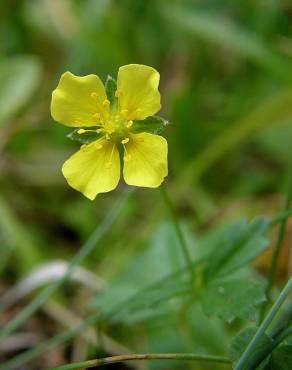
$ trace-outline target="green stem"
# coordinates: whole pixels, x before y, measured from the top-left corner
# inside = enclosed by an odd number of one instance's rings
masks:
[[[246,362],[255,349],[265,332],[283,303],[290,292],[292,288],[292,277],[289,280],[276,301],[272,307],[270,311],[258,329],[256,333],[251,341],[240,358],[234,369],[235,370],[242,370],[246,369]]]
[[[0,370],[13,370],[19,366],[23,365],[34,358],[63,343],[69,340],[85,329],[102,321],[105,321],[106,318],[113,318],[116,314],[121,312],[125,307],[148,291],[157,288],[170,279],[177,277],[181,274],[185,273],[185,266],[172,273],[149,285],[143,289],[137,292],[126,298],[113,307],[107,314],[103,316],[99,313],[95,314],[91,316],[75,327],[71,329],[65,331],[46,341],[39,344],[35,347],[26,351],[7,361],[1,364],[0,365]],[[195,267],[201,262],[197,261],[192,265]]]
[[[283,331],[287,329],[292,323],[292,303],[288,304],[281,316],[270,331],[268,335],[274,339],[275,339],[280,336]]]
[[[219,356],[207,355],[202,355],[190,353],[150,353],[148,354],[139,354],[121,355],[115,356],[96,359],[82,362],[64,365],[50,370],[76,370],[84,368],[89,368],[109,364],[126,361],[147,360],[175,360],[196,361],[221,363],[225,364],[229,364],[232,362],[227,358]]]
[[[263,306],[261,310],[260,319],[262,321],[266,308],[269,303],[270,299],[270,294],[271,290],[274,280],[277,267],[278,258],[283,244],[283,240],[285,235],[285,230],[286,226],[287,218],[283,218],[280,223],[277,239],[273,253],[269,270],[267,283],[265,291],[267,297],[267,301]],[[284,206],[283,212],[287,212],[292,198],[292,174],[289,174],[288,188]]]
[[[288,327],[287,329],[283,330],[279,336],[275,338],[260,352],[259,356],[255,357],[252,362],[249,362],[247,366],[244,370],[252,370],[257,369],[260,364],[264,361],[266,357],[272,354],[272,353],[278,346],[284,340],[291,334],[292,328],[292,327]]]
[[[166,190],[166,186],[161,186],[160,189],[162,197],[163,200],[171,216],[174,229],[176,233],[184,258],[190,274],[191,280],[193,283],[195,280],[195,275],[194,270],[192,264],[192,259],[190,254],[188,248],[186,241],[179,223],[174,207]]]
[[[45,303],[48,298],[71,276],[76,267],[78,267],[82,262],[94,249],[96,245],[110,228],[116,219],[129,196],[131,192],[130,190],[129,192],[125,193],[112,208],[112,210],[100,225],[95,230],[91,236],[80,249],[76,255],[75,255],[70,263],[66,272],[61,278],[40,292],[32,302],[31,302],[8,323],[0,332],[0,343],[8,336],[12,333],[28,319],[41,305]]]

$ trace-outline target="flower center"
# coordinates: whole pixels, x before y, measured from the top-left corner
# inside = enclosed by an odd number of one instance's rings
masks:
[[[106,139],[111,140],[118,142],[122,142],[121,141],[129,136],[129,130],[133,123],[131,120],[126,120],[124,116],[123,111],[119,112],[115,112],[110,114],[109,116],[102,125],[99,131],[105,134]]]

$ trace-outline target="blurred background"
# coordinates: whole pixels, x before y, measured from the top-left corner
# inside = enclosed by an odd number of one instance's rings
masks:
[[[68,156],[78,149],[78,144],[67,138],[70,129],[54,122],[50,116],[50,98],[61,74],[68,70],[77,75],[98,74],[103,80],[109,74],[115,77],[119,66],[131,63],[138,63],[153,66],[161,73],[162,110],[159,114],[171,122],[164,133],[169,143],[169,175],[166,184],[189,239],[193,255],[200,243],[193,243],[221,225],[241,216],[274,215],[282,208],[283,191],[291,164],[292,137],[292,3],[287,0],[207,0],[9,0],[0,2],[0,131],[0,295],[6,299],[2,301],[1,326],[16,314],[35,294],[38,289],[62,274],[69,260],[110,210],[126,187],[122,182],[115,192],[99,196],[92,202],[70,188],[61,175],[61,165]],[[0,348],[0,360],[8,359],[73,325],[94,311],[92,301],[106,282],[114,285],[118,294],[170,271],[180,263],[180,254],[158,190],[137,189],[130,197],[118,220],[80,269],[73,282],[69,283]],[[108,324],[102,342],[90,332],[50,351],[19,369],[41,369],[104,354],[151,351],[189,351],[197,349],[205,353],[226,354],[232,331],[238,328],[238,322],[232,327],[204,316],[199,307],[194,307],[190,317],[182,319],[173,313],[142,321],[137,318],[122,323]],[[291,273],[292,261],[289,239],[292,235],[292,224],[289,225],[277,281],[283,281]],[[138,364],[135,368],[172,369],[181,367],[179,363]],[[264,276],[269,262],[269,251],[255,263],[255,270]],[[206,365],[188,364],[185,368],[210,369]],[[130,365],[119,365],[113,368],[123,369]]]

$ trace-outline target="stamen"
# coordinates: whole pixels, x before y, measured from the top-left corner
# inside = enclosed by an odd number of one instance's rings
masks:
[[[129,142],[129,138],[126,138],[122,140],[121,143],[124,144],[128,143]]]
[[[120,97],[124,95],[123,91],[120,90],[116,90],[115,95],[115,97]]]
[[[101,116],[100,113],[95,113],[94,115],[93,113],[93,118],[97,120],[99,120]]]
[[[97,93],[96,92],[92,92],[90,95],[92,99],[93,98],[94,99],[98,97]]]
[[[82,134],[86,132],[86,130],[84,129],[80,129],[76,132],[79,134]]]
[[[95,145],[97,149],[102,149],[103,147],[103,145],[99,143],[95,143],[97,144]]]
[[[124,138],[126,139],[122,140],[122,142],[121,142],[123,146],[125,154],[124,157],[124,161],[127,162],[131,160],[131,156],[132,155],[128,154],[127,148],[126,150],[126,145],[124,145],[128,143],[130,139],[128,138]]]
[[[102,104],[104,108],[108,108],[110,105],[110,101],[107,99],[105,99]]]
[[[112,149],[110,155],[109,161],[106,163],[106,167],[107,169],[111,166],[112,162],[112,158],[115,147],[115,143],[112,147]]]
[[[131,120],[127,122],[126,127],[129,128],[133,125],[133,121]]]
[[[137,114],[142,113],[143,109],[139,108],[135,110],[137,111],[136,112]]]
[[[127,154],[124,156],[124,160],[125,162],[129,162],[131,159],[131,155]]]
[[[120,111],[120,115],[124,117],[128,114],[128,110],[126,109],[124,109]]]

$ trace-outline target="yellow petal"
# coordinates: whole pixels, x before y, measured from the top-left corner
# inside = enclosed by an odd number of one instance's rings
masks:
[[[158,187],[166,176],[168,172],[167,161],[167,141],[162,137],[148,133],[132,134],[129,141],[126,145],[126,150],[124,156],[124,166],[123,173],[126,184],[147,187]]]
[[[120,67],[119,70],[117,80],[117,89],[120,106],[120,110],[124,112],[125,117],[129,120],[142,120],[156,113],[161,108],[160,101],[160,94],[158,89],[160,74],[153,68],[148,66],[136,64],[131,64]]]
[[[58,86],[52,93],[51,110],[51,114],[54,120],[65,125],[74,127],[87,126],[93,126],[98,124],[98,117],[104,118],[107,113],[109,108],[103,103],[107,100],[105,89],[103,84],[99,77],[93,74],[81,77],[80,76],[76,76],[69,72],[65,72],[61,77]]]
[[[104,139],[100,139],[87,145],[82,146],[80,150],[74,154],[63,164],[62,171],[64,176],[71,187],[83,193],[88,198],[92,200],[96,197],[97,194],[111,191],[117,186],[120,176],[120,163],[119,154],[115,144]]]

